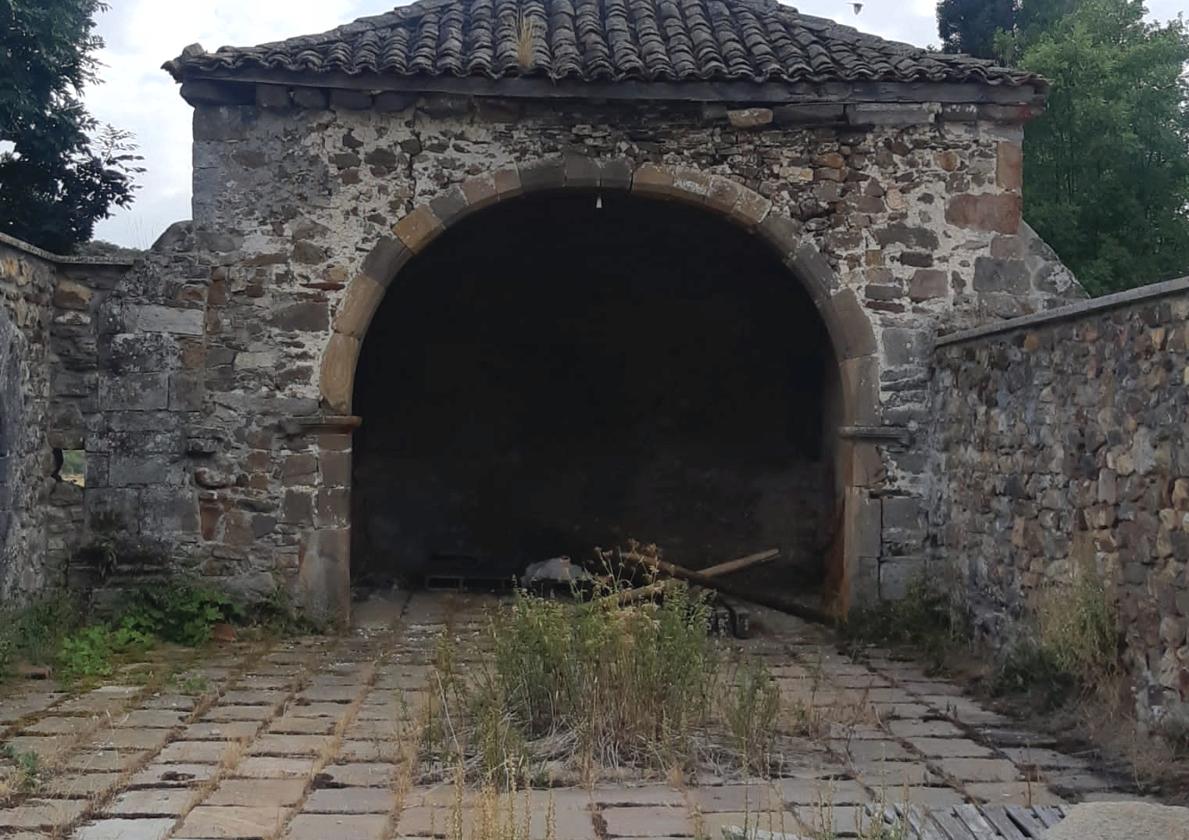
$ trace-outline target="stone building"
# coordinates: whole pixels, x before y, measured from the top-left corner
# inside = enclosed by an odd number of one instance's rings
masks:
[[[692,567],[778,545],[782,560],[751,581],[753,591],[815,601],[834,611],[901,594],[922,573],[947,582],[990,636],[1005,638],[1035,589],[1089,562],[1119,590],[1141,711],[1153,718],[1189,702],[1189,470],[1185,441],[1189,289],[1183,281],[1087,304],[1075,279],[1021,219],[1022,125],[1043,107],[1046,83],[1030,74],[881,40],[765,0],[426,0],[316,36],[210,53],[195,45],[167,65],[194,111],[194,220],[175,225],[135,264],[77,262],[0,240],[0,586],[5,595],[27,594],[61,578],[88,546],[114,546],[123,568],[71,567],[115,587],[146,571],[185,570],[254,599],[284,593],[313,614],[343,619],[353,586],[461,573],[503,577],[528,562],[640,537]],[[68,455],[86,457],[85,489],[66,484],[59,468]]]
[[[821,593],[834,606],[899,593],[923,568],[927,551],[929,353],[935,333],[1058,306],[1081,290],[1021,219],[1021,124],[1043,104],[1044,82],[1023,72],[893,44],[771,2],[549,3],[429,0],[318,35],[255,48],[187,51],[167,65],[194,111],[194,221],[172,227],[97,314],[98,400],[87,415],[87,517],[99,527],[239,590],[263,595],[279,586],[319,613],[346,614],[350,579],[418,576],[468,560],[503,576],[520,563],[639,535],[694,566],[772,545],[782,548],[781,585]]]

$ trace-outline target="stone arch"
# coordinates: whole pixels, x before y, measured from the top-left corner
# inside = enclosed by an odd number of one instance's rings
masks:
[[[363,339],[389,285],[406,263],[459,220],[496,203],[532,192],[570,188],[620,190],[644,197],[676,200],[702,207],[755,234],[773,248],[811,296],[831,338],[834,352],[848,379],[846,368],[859,369],[855,361],[874,357],[876,348],[873,330],[852,289],[840,289],[830,264],[812,243],[803,238],[798,223],[775,211],[769,199],[729,178],[682,167],[668,167],[647,163],[636,166],[626,159],[594,159],[577,156],[500,169],[453,186],[398,220],[391,236],[374,245],[348,287],[332,324],[332,335],[321,364],[320,395],[326,411],[339,415],[351,415],[355,367]],[[848,398],[866,396],[871,383],[844,386]],[[846,407],[846,420],[862,422],[862,407]]]
[[[753,234],[770,247],[808,292],[826,329],[839,370],[839,435],[835,470],[839,507],[838,540],[827,561],[828,584],[835,593],[833,609],[844,613],[851,601],[860,564],[859,549],[879,522],[871,522],[865,487],[877,481],[881,461],[873,442],[858,440],[846,431],[877,424],[879,367],[873,328],[852,289],[841,288],[829,261],[803,236],[799,224],[776,210],[769,199],[729,178],[689,168],[569,155],[496,170],[452,186],[395,222],[392,235],[376,243],[349,284],[334,318],[331,335],[321,363],[320,395],[324,413],[334,426],[349,430],[360,422],[352,416],[355,374],[364,338],[388,288],[403,267],[449,228],[468,215],[527,193],[573,189],[621,191],[644,198],[679,201],[700,207]],[[340,574],[349,575],[349,561]]]

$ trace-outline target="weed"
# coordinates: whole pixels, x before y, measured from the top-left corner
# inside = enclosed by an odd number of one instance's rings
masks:
[[[207,693],[210,688],[210,681],[208,677],[202,674],[184,673],[174,675],[173,684],[177,691],[183,694],[194,695],[202,695]]]
[[[36,600],[23,608],[6,610],[0,613],[0,675],[10,674],[14,665],[21,660],[34,664],[49,664],[53,662],[60,646],[62,637],[71,632],[81,623],[81,611],[76,601],[66,593],[55,593]]]
[[[113,668],[113,660],[120,655],[142,653],[152,645],[153,638],[132,627],[121,625],[114,628],[101,624],[87,626],[62,639],[58,657],[59,673],[65,681],[72,682],[81,679],[111,675]]]
[[[132,632],[187,646],[197,646],[209,641],[214,624],[239,621],[243,615],[242,609],[225,594],[183,580],[159,586],[144,587],[132,593],[121,612],[120,626]]]
[[[12,763],[14,767],[13,779],[7,783],[12,792],[28,793],[37,787],[43,770],[39,756],[35,752],[18,750],[11,744],[4,744],[0,749],[0,756]]]
[[[956,642],[969,637],[968,623],[963,610],[945,592],[937,588],[931,580],[922,575],[911,582],[903,598],[895,601],[884,601],[872,607],[854,611],[842,627],[843,636],[852,653],[856,653],[866,644],[888,645],[902,644],[921,649],[935,672],[943,667],[946,656]]]
[[[1122,668],[1119,653],[1119,627],[1115,604],[1103,580],[1092,570],[1079,568],[1067,584],[1047,587],[1034,595],[1031,623],[1014,643],[1004,651],[992,680],[992,692],[999,694],[1028,692],[1036,694],[1047,708],[1054,708],[1077,693],[1098,694],[1102,699],[1111,700],[1106,695],[1117,688]]]
[[[587,774],[595,766],[635,765],[667,769],[686,765],[693,756],[695,730],[711,714],[719,659],[708,631],[708,606],[683,586],[674,586],[660,604],[649,603],[621,608],[610,603],[601,590],[591,599],[565,604],[520,591],[510,604],[495,611],[478,645],[485,653],[480,665],[463,674],[452,643],[439,644],[421,731],[422,755],[441,768],[460,761],[485,783],[502,786],[533,777],[533,763],[577,759]]]
[[[722,714],[735,742],[735,746],[745,767],[762,772],[767,769],[768,759],[775,733],[775,724],[780,714],[780,691],[769,670],[762,662],[747,660],[738,666],[731,682],[722,699]]]

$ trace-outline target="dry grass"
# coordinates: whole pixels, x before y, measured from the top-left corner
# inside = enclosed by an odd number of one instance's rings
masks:
[[[625,766],[670,772],[692,768],[711,728],[724,731],[729,743],[718,747],[734,755],[737,768],[763,764],[779,710],[779,691],[765,668],[750,663],[727,676],[716,642],[708,633],[709,606],[682,585],[672,586],[662,602],[618,606],[615,583],[576,603],[554,601],[519,592],[512,604],[496,611],[475,650],[459,651],[448,638],[439,643],[420,729],[424,779],[444,779],[460,761],[471,779],[504,788],[536,779],[576,775],[585,782]],[[459,659],[473,660],[466,668]]]
[[[517,63],[522,71],[527,72],[534,67],[536,60],[535,52],[542,33],[542,27],[539,21],[522,12],[517,20],[516,35],[516,51]]]

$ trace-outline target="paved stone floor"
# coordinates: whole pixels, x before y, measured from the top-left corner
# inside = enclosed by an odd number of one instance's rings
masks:
[[[813,706],[832,721],[824,738],[779,737],[782,771],[774,781],[703,777],[675,787],[658,781],[523,793],[512,806],[468,793],[460,799],[452,785],[418,786],[408,763],[410,726],[425,693],[436,640],[445,631],[460,636],[475,632],[486,600],[475,596],[428,595],[364,604],[351,636],[223,645],[162,687],[138,684],[134,674],[75,696],[43,683],[21,683],[0,700],[0,719],[9,753],[36,752],[44,769],[34,789],[20,790],[10,767],[7,800],[0,812],[0,838],[77,838],[83,840],[188,840],[268,838],[352,840],[411,837],[472,837],[475,827],[509,821],[508,807],[525,812],[532,839],[721,837],[721,827],[759,819],[762,828],[817,838],[827,826],[839,836],[854,833],[864,803],[907,802],[930,808],[966,802],[1039,805],[1095,799],[1130,799],[1079,757],[1062,754],[1042,734],[1027,732],[969,699],[950,683],[927,677],[918,667],[875,652],[864,665],[839,655],[829,631],[782,615],[756,610],[757,638],[732,644],[768,662],[789,705]]]

